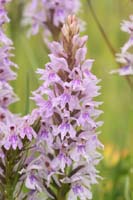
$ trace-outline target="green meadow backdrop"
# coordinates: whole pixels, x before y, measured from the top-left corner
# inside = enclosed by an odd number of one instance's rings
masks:
[[[104,122],[103,128],[100,128],[101,132],[100,138],[105,147],[103,154],[104,158],[99,167],[100,173],[103,178],[100,182],[100,184],[93,187],[94,193],[94,200],[133,200],[133,181],[131,180],[133,176],[133,99],[133,88],[131,89],[126,79],[117,75],[110,75],[109,72],[113,69],[118,68],[118,64],[116,62],[114,57],[111,53],[92,15],[92,13],[86,0],[82,0],[82,8],[79,15],[86,24],[86,30],[81,34],[87,34],[89,38],[87,45],[88,47],[88,57],[96,59],[93,67],[93,71],[101,80],[101,96],[97,99],[104,102],[101,108],[104,112],[101,117]],[[37,88],[39,84],[39,80],[35,72],[38,67],[43,68],[49,59],[47,51],[43,42],[41,34],[27,38],[26,34],[27,30],[21,24],[23,5],[28,0],[13,0],[9,7],[9,14],[11,19],[11,23],[8,27],[9,36],[13,39],[15,47],[14,51],[15,55],[14,60],[19,66],[17,80],[12,83],[20,99],[20,100],[10,108],[16,113],[26,114],[35,107],[34,103],[28,98],[32,95],[31,92]],[[128,19],[129,15],[133,13],[133,0],[93,0],[92,3],[93,8],[109,40],[116,52],[119,52],[121,47],[127,39],[128,35],[120,30],[120,24],[123,19]],[[133,77],[129,78],[133,81]]]

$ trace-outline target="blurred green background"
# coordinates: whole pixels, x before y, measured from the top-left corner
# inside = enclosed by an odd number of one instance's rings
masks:
[[[99,167],[103,179],[98,186],[94,186],[94,200],[133,200],[133,181],[131,180],[133,175],[133,149],[132,145],[133,139],[133,89],[130,88],[126,79],[117,75],[109,75],[110,70],[117,68],[118,66],[115,60],[105,42],[93,18],[88,5],[87,0],[82,0],[82,8],[79,15],[86,23],[86,29],[84,33],[89,36],[88,44],[88,57],[96,59],[93,68],[93,72],[102,80],[100,84],[102,85],[101,94],[99,100],[105,102],[100,108],[105,112],[100,118],[105,122],[101,129],[102,133],[99,137],[105,146],[104,154],[104,158]],[[21,100],[10,108],[17,113],[27,114],[34,106],[33,102],[28,100],[31,95],[31,92],[37,88],[39,83],[38,78],[35,73],[36,69],[38,68],[44,67],[48,60],[48,56],[41,35],[34,36],[29,39],[26,35],[26,29],[21,26],[21,21],[23,5],[24,0],[14,0],[9,6],[9,13],[11,20],[9,27],[9,36],[13,39],[15,47],[15,55],[14,60],[19,66],[17,82],[16,80],[13,84],[15,91]],[[92,4],[97,16],[105,31],[107,36],[115,49],[118,52],[128,37],[128,35],[120,30],[120,24],[123,19],[128,19],[129,14],[133,14],[133,0],[93,0]]]

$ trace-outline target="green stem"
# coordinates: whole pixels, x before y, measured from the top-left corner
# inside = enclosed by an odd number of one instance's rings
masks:
[[[57,196],[57,200],[66,200],[66,196],[70,188],[71,187],[67,184],[63,184],[59,190],[58,191]]]
[[[14,188],[13,187],[14,183],[13,185],[12,175],[12,171],[10,163],[7,161],[6,164],[6,178],[5,193],[5,200],[13,200],[13,194]]]
[[[59,190],[57,197],[57,200],[65,200],[67,198],[63,195],[65,194],[61,191],[63,190]]]
[[[6,163],[5,176],[5,181],[4,196],[4,200],[14,200],[14,197],[13,196],[16,185],[18,181],[19,176],[18,172],[15,172],[14,174],[14,167],[16,163],[17,151],[15,152],[14,153],[11,149],[10,153],[9,151],[7,155],[6,153],[6,161],[5,165]]]

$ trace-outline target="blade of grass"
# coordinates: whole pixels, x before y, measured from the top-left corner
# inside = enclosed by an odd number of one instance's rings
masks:
[[[26,89],[25,87],[26,94],[25,107],[25,115],[29,113],[30,103],[29,96],[30,98],[30,79],[29,72],[27,72],[26,79]]]
[[[128,175],[125,180],[125,189],[124,193],[125,197],[125,200],[131,200],[130,195],[130,183]]]

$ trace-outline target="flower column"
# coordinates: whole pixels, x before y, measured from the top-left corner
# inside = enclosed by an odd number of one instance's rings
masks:
[[[64,199],[75,200],[79,197],[81,199],[92,199],[91,185],[97,183],[97,178],[99,177],[98,172],[95,167],[101,159],[101,155],[96,149],[103,147],[98,138],[98,134],[95,130],[103,123],[95,121],[102,112],[96,108],[101,104],[93,100],[94,97],[98,96],[100,87],[96,85],[99,81],[96,76],[92,74],[91,69],[93,61],[92,59],[85,60],[87,50],[85,46],[87,40],[87,36],[81,37],[79,35],[79,28],[77,20],[74,16],[69,16],[62,29],[62,37],[60,43],[56,42],[51,43],[50,49],[51,51],[50,58],[50,62],[47,64],[45,69],[38,69],[38,73],[41,74],[41,80],[43,80],[43,84],[34,93],[33,91],[34,97],[33,98],[37,104],[41,119],[41,125],[36,142],[36,146],[30,158],[27,162],[27,169],[24,169],[26,176],[26,187],[32,190],[31,194],[33,195],[33,199],[39,195],[39,192],[44,192],[45,196],[50,199],[54,198],[60,200]]]
[[[8,185],[10,185],[10,179],[12,175],[11,169],[12,167],[10,164],[11,159],[12,159],[13,162],[13,157],[11,158],[10,155],[11,155],[10,152],[6,153],[6,150],[10,148],[9,142],[10,144],[12,139],[12,145],[14,149],[16,145],[15,143],[15,139],[17,144],[17,135],[15,138],[13,135],[9,135],[10,132],[14,132],[15,127],[13,125],[14,121],[15,123],[16,118],[8,109],[9,105],[17,100],[17,98],[13,91],[13,88],[10,86],[9,81],[14,80],[16,77],[16,73],[12,71],[12,67],[16,67],[16,65],[9,58],[13,55],[9,52],[13,49],[12,45],[13,45],[12,41],[6,36],[4,29],[4,25],[9,22],[9,19],[6,12],[5,7],[9,0],[0,0],[0,168],[1,174],[0,183],[1,187],[0,190],[0,194],[2,199],[8,197],[8,192],[11,199],[12,188]],[[19,146],[22,146],[22,143],[20,142]],[[10,161],[8,160],[9,156],[10,157]],[[13,180],[12,183],[13,185]]]
[[[34,123],[34,117],[30,116],[26,116],[22,118],[14,114],[9,111],[9,105],[15,102],[17,99],[12,87],[10,86],[9,81],[16,79],[16,73],[12,71],[12,67],[16,67],[16,65],[9,59],[13,56],[11,52],[13,48],[13,44],[11,40],[6,36],[4,27],[9,21],[5,7],[9,0],[0,0],[0,199],[9,200],[14,199],[13,194],[18,181],[20,177],[19,171],[23,164],[23,160],[24,148],[28,142],[27,143],[27,138],[30,142],[36,135],[33,129],[30,125]]]
[[[7,13],[5,9],[5,4],[10,1],[4,1],[0,0],[0,116],[0,121],[4,118],[4,114],[1,113],[2,111],[2,110],[6,112],[8,108],[9,105],[17,100],[16,96],[13,91],[12,87],[10,86],[8,82],[15,79],[16,77],[16,73],[12,71],[11,67],[16,67],[16,63],[15,65],[10,59],[11,56],[14,56],[9,52],[13,49],[12,45],[12,41],[8,38],[4,32],[4,24],[9,22],[9,18],[7,17]]]

